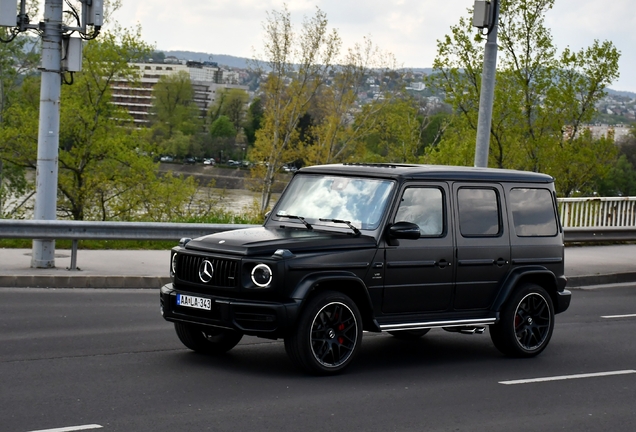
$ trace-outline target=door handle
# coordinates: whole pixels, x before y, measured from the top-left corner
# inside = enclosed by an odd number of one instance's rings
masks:
[[[435,264],[440,268],[445,268],[447,266],[451,266],[451,263],[445,260],[446,259],[441,259]]]
[[[504,265],[508,264],[508,261],[502,258],[499,258],[493,263],[500,267],[504,266]]]

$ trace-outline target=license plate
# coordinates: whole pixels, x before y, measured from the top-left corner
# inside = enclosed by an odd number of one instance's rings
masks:
[[[211,310],[211,299],[192,296],[180,294],[177,294],[176,303],[179,306],[194,308],[198,309]]]

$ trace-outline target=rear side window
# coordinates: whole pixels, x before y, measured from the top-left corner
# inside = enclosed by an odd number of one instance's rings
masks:
[[[548,189],[530,188],[515,188],[510,191],[510,203],[516,235],[520,237],[556,236],[558,229],[555,211],[552,198],[552,194]]]
[[[458,201],[460,232],[465,237],[497,236],[501,234],[501,223],[499,199],[496,190],[488,188],[460,188],[458,191]]]

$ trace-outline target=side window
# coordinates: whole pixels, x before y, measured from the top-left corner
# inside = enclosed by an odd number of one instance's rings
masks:
[[[497,236],[501,234],[501,223],[499,199],[496,190],[488,188],[460,188],[458,191],[458,203],[460,231],[463,237]]]
[[[515,188],[510,191],[510,203],[516,235],[522,237],[556,236],[558,230],[557,222],[551,193],[548,189],[528,188]]]
[[[419,225],[421,236],[441,236],[444,231],[444,200],[442,190],[431,187],[410,187],[405,190],[398,209],[395,220],[396,222],[401,221],[411,222]]]

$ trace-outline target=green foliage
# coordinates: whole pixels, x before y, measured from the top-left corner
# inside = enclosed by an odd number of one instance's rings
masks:
[[[609,174],[600,180],[597,186],[598,194],[602,196],[636,196],[636,168],[628,159],[625,154],[620,155],[615,165],[610,168]]]
[[[612,43],[595,41],[591,46],[575,52],[567,48],[559,55],[544,21],[545,14],[553,5],[553,0],[501,0],[498,65],[490,140],[489,165],[501,168],[512,168],[546,172],[556,177],[559,193],[566,195],[585,188],[590,182],[590,177],[580,175],[581,167],[595,175],[602,173],[604,168],[614,161],[615,154],[606,143],[600,142],[601,151],[592,153],[590,138],[583,136],[583,125],[591,120],[595,114],[595,105],[605,94],[604,90],[618,75],[619,52]],[[446,94],[446,101],[455,109],[455,116],[439,145],[429,156],[432,161],[466,165],[472,164],[468,155],[474,147],[480,92],[484,37],[473,28],[469,18],[461,18],[458,25],[451,27],[451,33],[438,43],[438,53],[434,63],[435,72],[427,81],[431,87]]]
[[[228,118],[234,127],[235,131],[239,131],[243,126],[245,119],[246,109],[249,99],[249,95],[244,90],[235,88],[229,88],[225,89],[219,89],[216,96],[215,104],[211,106],[208,113],[212,124],[221,116],[224,116]]]
[[[597,182],[597,190],[600,195],[605,196],[636,196],[636,126],[632,126],[631,134],[619,146],[619,157],[616,163],[609,168],[609,173],[605,176],[600,176]]]
[[[256,97],[249,106],[246,120],[243,126],[247,141],[250,146],[253,145],[256,139],[256,131],[261,128],[261,123],[263,116],[263,110],[262,101],[260,97]]]
[[[237,132],[231,120],[225,115],[221,115],[211,124],[209,133],[211,137],[216,138],[232,138],[236,136]]]
[[[215,204],[218,200],[203,193],[194,178],[184,179],[170,175],[158,176],[158,165],[152,159],[159,152],[155,142],[150,137],[151,130],[135,128],[127,112],[111,102],[111,85],[122,82],[137,85],[139,71],[130,66],[128,62],[146,58],[152,49],[142,41],[139,32],[116,28],[115,32],[102,34],[85,45],[83,72],[75,74],[73,85],[62,87],[60,117],[58,189],[58,216],[78,220],[143,220],[158,221],[181,220],[193,217],[207,217],[218,213]],[[39,80],[28,77],[15,90],[5,110],[0,130],[0,156],[3,163],[2,175],[4,179],[0,193],[3,216],[20,217],[25,210],[23,203],[32,193],[33,188],[25,174],[29,168],[35,169],[38,141]],[[175,153],[201,151],[195,147],[197,143],[184,133],[194,129],[185,126],[186,120],[174,125],[171,139],[167,141]],[[11,202],[14,209],[7,209],[6,202]]]
[[[261,191],[261,214],[267,211],[271,197],[272,187],[281,166],[288,161],[297,159],[301,154],[301,143],[297,128],[301,119],[305,116],[315,96],[328,77],[333,63],[341,44],[338,34],[335,30],[329,30],[326,16],[318,7],[314,16],[305,19],[299,32],[293,28],[289,11],[285,5],[282,12],[272,11],[264,24],[265,35],[263,39],[264,51],[263,56],[271,72],[261,86],[264,94],[262,127],[256,133],[256,141],[250,155],[251,160],[265,163],[256,166],[252,174],[259,182],[258,187]]]
[[[171,139],[176,132],[191,136],[202,130],[202,122],[199,117],[199,109],[194,100],[194,92],[189,74],[183,70],[175,74],[161,76],[159,80],[153,89],[153,127],[155,136],[162,136],[166,139]]]
[[[371,153],[366,156],[375,162],[379,161],[401,163],[417,163],[423,152],[421,144],[421,120],[418,115],[418,107],[412,98],[405,97],[394,100],[387,104],[382,104],[367,140],[367,150]],[[374,104],[369,104],[362,110],[374,110]]]
[[[329,71],[328,85],[322,87],[316,96],[309,111],[311,115],[311,127],[302,133],[301,138],[305,145],[303,157],[306,164],[325,164],[359,160],[364,150],[362,146],[365,140],[372,139],[370,135],[377,131],[378,121],[384,109],[401,93],[396,86],[391,85],[391,76],[396,64],[395,58],[390,54],[382,52],[366,37],[364,43],[355,45],[349,49],[338,67]],[[366,87],[366,78],[371,75],[387,78],[379,83],[379,90],[384,96],[359,110],[358,94]]]

